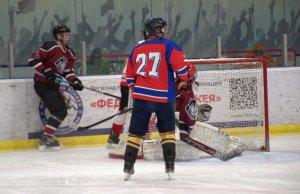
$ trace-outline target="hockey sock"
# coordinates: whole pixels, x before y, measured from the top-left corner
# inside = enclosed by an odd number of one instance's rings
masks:
[[[168,173],[174,173],[174,163],[176,155],[175,144],[176,143],[165,143],[163,144],[162,145],[163,153],[165,164],[165,172]],[[169,177],[170,179],[170,174]]]
[[[168,161],[173,162],[175,160],[176,152],[175,143],[164,143],[166,144],[162,144],[163,153],[164,159],[166,162],[170,162]]]
[[[124,167],[124,172],[126,173],[133,174],[134,172],[134,167],[133,167],[136,160],[137,156],[142,140],[143,140],[142,137],[137,136],[129,133],[127,141],[127,144],[124,157],[124,162],[125,160]]]
[[[143,137],[137,136],[130,133],[129,132],[127,142],[127,146],[129,146],[137,149],[138,151],[139,149],[143,139]]]
[[[113,122],[112,129],[113,133],[118,136],[119,136],[123,128],[124,124],[119,124],[121,125],[114,123]]]
[[[115,133],[113,134],[119,135],[121,134],[124,124],[125,126],[127,113],[123,113],[125,114],[121,114],[114,117],[113,120],[112,131]],[[120,111],[118,112],[120,112],[124,111],[122,110]]]
[[[175,136],[175,132],[167,132],[165,133],[160,133],[162,147],[163,151],[164,159],[167,163],[169,161],[173,162],[175,159],[176,154],[175,149],[175,143],[176,141]]]
[[[50,135],[54,135],[56,131],[56,130],[58,127],[62,122],[62,120],[61,120],[57,117],[53,115],[51,115],[48,119],[46,126],[44,130],[44,133]]]
[[[53,127],[49,125],[46,125],[46,126],[43,132],[45,133],[43,134],[51,135],[55,135],[56,129]]]
[[[124,158],[125,162],[127,162],[133,164],[135,163],[136,159],[139,149],[136,148],[128,145],[126,147]]]
[[[175,131],[170,131],[172,132],[162,132],[164,133],[160,132],[159,134],[161,139],[161,144],[170,143],[174,143],[175,145],[176,139]]]

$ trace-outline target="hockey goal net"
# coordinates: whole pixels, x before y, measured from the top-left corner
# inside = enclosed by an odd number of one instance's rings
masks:
[[[253,58],[249,59],[243,58],[226,58],[222,59],[192,59],[186,61],[195,65],[197,70],[196,87],[194,87],[197,103],[202,104],[209,104],[212,108],[210,116],[206,123],[219,128],[230,135],[238,137],[246,144],[248,150],[260,150],[269,151],[269,135],[268,112],[267,79],[267,63],[264,59]]]
[[[212,110],[206,123],[216,127],[233,136],[240,138],[246,145],[248,150],[254,150],[269,151],[269,135],[268,112],[267,81],[267,63],[265,60],[256,58],[251,59],[241,58],[226,58],[222,59],[190,59],[185,61],[195,65],[197,72],[196,82],[193,86],[197,103],[200,105],[207,104],[211,106]],[[115,149],[110,151],[109,156],[113,158],[122,158],[125,150],[127,133],[125,132],[119,144]],[[155,125],[156,117],[153,113],[149,126],[149,133],[148,137],[153,138],[158,138],[157,131]],[[128,118],[125,127],[125,131],[129,124],[130,120]],[[142,158],[143,154],[140,151],[138,158]]]

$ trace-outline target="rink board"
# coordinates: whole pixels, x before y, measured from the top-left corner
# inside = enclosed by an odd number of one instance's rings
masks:
[[[88,136],[66,137],[60,137],[58,138],[61,143],[66,147],[73,147],[90,146],[94,146],[105,145],[107,142],[108,135],[94,135],[92,136]],[[36,149],[38,146],[38,139],[31,139],[27,140],[20,140],[4,141],[0,141],[0,152],[2,152],[16,150]],[[270,135],[295,135],[300,134],[300,125],[283,125],[281,126],[271,126],[270,129]],[[226,128],[228,129],[221,129],[224,131],[229,133],[234,136],[238,136],[237,137],[250,135],[252,132],[251,128],[245,129],[233,128],[235,129]],[[101,129],[96,129],[92,131],[101,131]]]
[[[44,125],[48,115],[47,111],[34,91],[32,79],[5,79],[0,81],[0,98],[2,103],[0,105],[1,110],[0,114],[0,150],[21,149],[27,149],[36,147],[39,134]],[[109,130],[111,126],[111,120],[84,132],[74,131],[70,126],[72,125],[85,126],[96,122],[114,114],[118,111],[119,101],[118,99],[87,90],[79,91],[75,91],[65,85],[62,90],[69,104],[68,115],[58,130],[58,136],[66,146],[94,145],[105,144],[107,139]],[[270,133],[271,135],[284,134],[300,134],[300,106],[299,102],[300,96],[300,85],[295,83],[300,83],[300,68],[276,68],[268,70],[268,77]],[[119,85],[120,79],[120,75],[112,75],[108,76],[90,76],[80,77],[84,85],[118,96],[120,96],[120,89]],[[241,129],[234,129],[238,131]]]

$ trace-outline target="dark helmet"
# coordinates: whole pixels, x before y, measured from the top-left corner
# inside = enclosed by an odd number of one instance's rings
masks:
[[[163,31],[162,29],[167,26],[166,20],[165,22],[162,18],[150,18],[146,20],[144,24],[144,31],[143,29],[144,36],[148,37],[149,36],[156,36],[157,33],[163,33]]]
[[[54,27],[52,33],[53,31],[53,36],[56,40],[57,37],[57,33],[58,34],[66,32],[71,32],[70,28],[65,25],[58,25]]]

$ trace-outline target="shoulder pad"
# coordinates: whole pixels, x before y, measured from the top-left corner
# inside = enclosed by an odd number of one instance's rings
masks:
[[[41,48],[45,50],[50,50],[52,47],[57,46],[57,43],[54,41],[48,41],[44,43]]]

